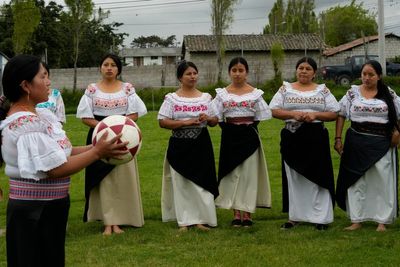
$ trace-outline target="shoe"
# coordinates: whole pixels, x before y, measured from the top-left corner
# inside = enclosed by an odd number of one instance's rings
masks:
[[[291,222],[284,222],[286,223],[282,224],[280,228],[283,230],[284,230],[290,229],[294,227],[299,223]]]
[[[328,229],[328,225],[326,224],[316,224],[315,227],[316,229],[321,231],[326,230]]]
[[[231,225],[234,227],[238,227],[242,226],[242,223],[240,219],[234,219],[233,221],[232,219]]]
[[[242,226],[245,227],[251,227],[253,225],[253,221],[251,220],[250,220],[246,219],[248,220],[243,220],[242,222]]]

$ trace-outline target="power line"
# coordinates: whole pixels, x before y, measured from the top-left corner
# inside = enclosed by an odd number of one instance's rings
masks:
[[[204,2],[208,0],[190,0],[188,1],[177,1],[165,3],[158,3],[142,5],[121,6],[109,7],[104,8],[104,10],[125,9],[136,8],[142,8],[157,7],[168,6],[181,4],[198,3]]]
[[[197,24],[202,24],[211,23],[211,21],[194,21],[190,22],[168,22],[150,23],[124,23],[123,26],[148,26],[163,25],[167,26],[174,25],[178,25]],[[261,19],[265,20],[267,18],[263,17],[252,17],[254,18],[250,18],[236,19],[236,21],[240,21],[257,20]]]

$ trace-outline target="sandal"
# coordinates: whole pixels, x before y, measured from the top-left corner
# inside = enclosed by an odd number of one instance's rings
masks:
[[[281,225],[281,229],[284,230],[290,229],[295,227],[295,226],[299,223],[295,222],[288,221]]]
[[[253,225],[253,221],[251,220],[250,220],[246,219],[248,220],[243,220],[242,222],[242,226],[245,227],[249,227]]]
[[[232,219],[231,225],[234,227],[238,227],[242,226],[242,223],[240,219],[234,219],[233,221]]]

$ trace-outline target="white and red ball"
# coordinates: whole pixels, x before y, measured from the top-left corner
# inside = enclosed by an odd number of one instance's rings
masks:
[[[141,147],[142,137],[140,129],[134,121],[124,116],[120,115],[112,115],[105,118],[97,124],[94,130],[92,137],[92,144],[95,145],[104,133],[108,131],[107,141],[113,138],[120,133],[122,133],[121,138],[116,142],[120,143],[128,141],[129,142],[125,148],[125,149],[130,151],[120,157],[122,159],[112,158],[101,159],[105,162],[109,164],[117,165],[126,163],[132,160],[139,152]]]

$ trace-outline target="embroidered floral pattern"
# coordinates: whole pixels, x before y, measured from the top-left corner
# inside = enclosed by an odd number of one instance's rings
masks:
[[[207,106],[202,104],[200,105],[191,105],[193,106],[187,105],[181,105],[175,104],[174,107],[174,112],[195,112],[204,111],[204,112],[208,110],[208,108]]]
[[[69,139],[68,138],[68,137],[63,138],[65,139],[57,140],[57,142],[60,146],[63,149],[72,148],[72,145]]]
[[[25,115],[27,116],[23,116],[19,117],[15,120],[10,123],[8,127],[11,130],[15,130],[20,127],[29,123],[35,122],[40,120],[38,116],[34,115]]]
[[[128,85],[127,83],[124,89],[126,95],[131,95],[129,94],[135,93],[135,89],[134,89],[133,85],[128,83]]]
[[[373,107],[369,106],[353,105],[353,108],[354,112],[361,112],[361,113],[365,112],[370,113],[387,113],[388,111],[388,107],[386,106]]]
[[[225,108],[241,108],[239,107],[248,108],[254,108],[254,107],[256,103],[254,100],[247,100],[238,102],[231,100],[223,102],[224,109]]]
[[[325,104],[325,98],[321,97],[286,97],[285,99],[285,103],[292,104],[321,104],[321,105]]]
[[[122,97],[124,98],[109,99],[105,99],[97,98],[93,99],[93,103],[95,107],[98,107],[108,109],[118,108],[127,106],[128,102],[126,97]]]
[[[96,91],[96,87],[92,85],[89,85],[87,89],[87,92],[91,94],[94,94]]]

